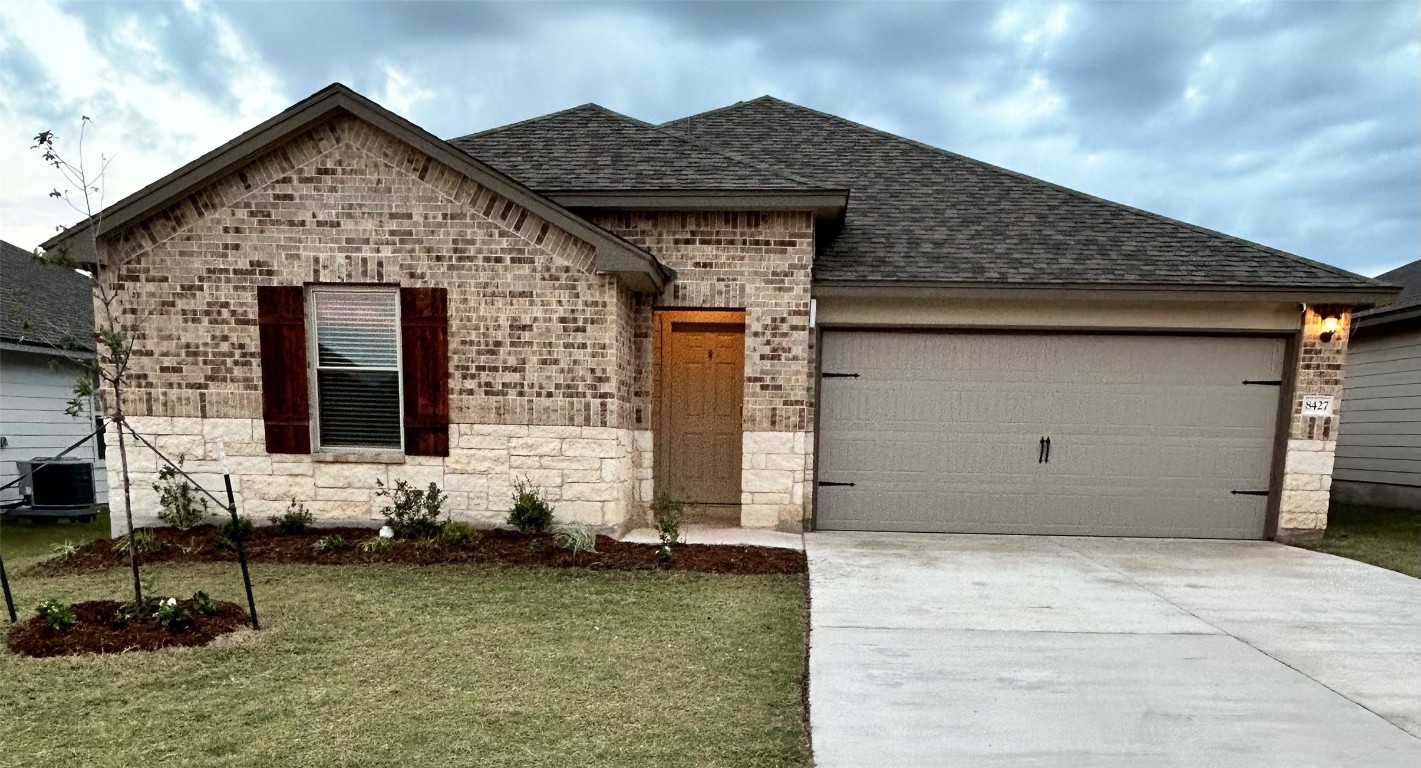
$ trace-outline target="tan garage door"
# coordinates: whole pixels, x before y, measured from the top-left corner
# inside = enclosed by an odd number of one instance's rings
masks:
[[[1280,388],[1271,382],[1281,378],[1285,342],[1278,338],[1118,335],[827,331],[822,335],[816,524],[820,529],[1230,538],[1262,538],[1268,498],[1255,493],[1268,490]]]

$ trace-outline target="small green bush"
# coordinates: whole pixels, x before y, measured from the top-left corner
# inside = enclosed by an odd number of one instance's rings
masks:
[[[139,554],[151,554],[161,551],[166,544],[154,531],[147,529],[138,529],[132,533],[133,544]],[[121,553],[127,553],[129,549],[129,535],[124,535],[113,540],[113,551]]]
[[[313,517],[303,504],[293,497],[287,509],[282,515],[270,516],[269,520],[281,535],[294,535],[304,533],[313,521]]]
[[[439,542],[447,546],[464,546],[477,542],[481,537],[481,533],[468,523],[460,522],[449,522],[444,527],[439,536]]]
[[[170,630],[180,629],[191,623],[191,616],[185,608],[174,598],[169,598],[159,603],[153,617],[160,625]]]
[[[66,540],[62,543],[57,543],[51,546],[51,552],[54,558],[59,561],[64,561],[76,554],[79,548],[78,545],[71,540]]]
[[[240,545],[244,545],[253,535],[255,528],[250,516],[242,515],[234,520],[229,518],[217,528],[215,535],[216,542],[219,547],[231,551],[236,551]]]
[[[362,553],[371,554],[386,550],[394,545],[394,539],[384,538],[377,534],[359,543],[359,548]]]
[[[595,552],[596,535],[590,527],[576,523],[561,523],[554,525],[552,532],[554,543],[561,548],[571,551],[575,560],[578,555],[584,552]]]
[[[312,549],[317,553],[334,551],[346,547],[346,542],[340,535],[327,535],[319,538],[312,545]]]
[[[682,543],[680,530],[683,519],[684,504],[664,493],[658,493],[652,503],[651,508],[654,524],[663,546],[668,548],[672,545]]]
[[[159,494],[159,502],[161,509],[157,517],[165,523],[184,530],[197,526],[208,515],[208,502],[190,482],[171,466],[164,466],[159,472],[159,482],[153,485],[153,489]],[[179,455],[177,464],[181,466],[184,462],[185,456]]]
[[[435,539],[447,522],[443,507],[447,499],[436,483],[430,483],[427,490],[417,490],[404,480],[397,480],[392,488],[387,488],[382,482],[377,480],[378,489],[376,495],[389,499],[390,503],[381,510],[386,524],[391,527],[398,538],[421,539]]]
[[[211,614],[216,612],[217,608],[216,602],[204,591],[199,590],[195,592],[192,598],[192,602],[196,611],[203,614]]]
[[[554,508],[543,499],[537,490],[530,485],[525,478],[514,481],[513,504],[506,521],[524,534],[533,534],[545,532],[553,523]]]
[[[55,598],[51,598],[41,603],[37,608],[37,613],[52,630],[58,631],[74,625],[77,621],[77,617],[71,606]]]

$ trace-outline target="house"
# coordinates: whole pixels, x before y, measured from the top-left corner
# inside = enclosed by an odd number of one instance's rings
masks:
[[[267,121],[45,244],[104,265],[99,279],[117,280],[138,345],[126,408],[133,426],[218,488],[218,447],[231,463],[243,509],[259,520],[298,497],[323,519],[372,517],[376,482],[440,483],[460,517],[491,524],[502,520],[515,478],[526,478],[551,498],[559,516],[615,532],[640,523],[658,492],[754,527],[1307,539],[1324,529],[1348,321],[1353,310],[1389,302],[1397,289],[1323,264],[1039,181],[767,96],[657,126],[590,105],[445,142],[337,83]],[[157,463],[135,456],[143,490]],[[155,511],[152,494],[137,494],[139,519]],[[102,254],[84,251],[93,225]]]
[[[1399,285],[1404,289],[1393,306],[1357,313],[1349,349],[1343,398],[1347,405],[1340,424],[1331,491],[1334,501],[1421,510],[1421,259],[1378,276],[1378,280]]]
[[[82,413],[72,417],[65,412],[77,379],[84,374],[83,361],[94,357],[92,287],[90,278],[78,272],[38,262],[32,253],[0,240],[0,485],[7,485],[19,477],[17,462],[28,462],[33,458],[55,456],[97,429],[97,417],[91,404]],[[66,457],[92,463],[96,500],[105,501],[106,476],[104,444],[97,438],[75,448]],[[19,484],[0,491],[0,508],[12,508],[24,502]]]

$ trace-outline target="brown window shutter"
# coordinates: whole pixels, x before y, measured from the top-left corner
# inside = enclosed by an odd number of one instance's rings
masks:
[[[449,388],[447,288],[401,288],[401,321],[404,437],[406,454],[421,456],[449,456]]]
[[[309,454],[311,449],[307,353],[305,315],[305,292],[302,286],[263,286],[257,288],[258,320],[259,324],[265,442],[268,453]]]

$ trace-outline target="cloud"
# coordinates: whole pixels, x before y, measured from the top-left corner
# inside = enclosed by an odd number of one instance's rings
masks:
[[[239,38],[210,7],[168,5],[115,12],[124,7],[93,3],[96,19],[86,19],[52,3],[0,4],[0,83],[6,84],[0,102],[0,124],[7,128],[0,141],[0,167],[5,168],[6,183],[0,191],[0,229],[4,238],[26,248],[35,247],[60,227],[82,217],[63,203],[46,197],[51,189],[67,190],[69,186],[30,149],[32,137],[42,130],[54,130],[65,157],[76,162],[82,115],[94,120],[84,131],[86,157],[90,174],[106,157],[112,160],[102,187],[108,204],[142,187],[290,104],[275,75],[247,53]],[[194,72],[178,52],[193,35],[201,35],[204,71]]]
[[[190,3],[26,5],[25,24],[12,5],[0,13],[0,116],[6,126],[62,127],[87,109],[100,123],[103,147],[115,149],[124,188],[148,182],[332,81],[343,81],[439,135],[455,136],[590,101],[654,122],[769,93],[1026,173],[1370,274],[1416,258],[1421,231],[1421,15],[1410,3],[1187,3],[772,3]],[[27,171],[0,192],[0,230],[27,247],[57,222],[53,209],[18,201],[42,196],[48,185]],[[6,169],[34,161],[11,135],[0,151]],[[83,40],[81,55],[54,57],[47,53]]]

